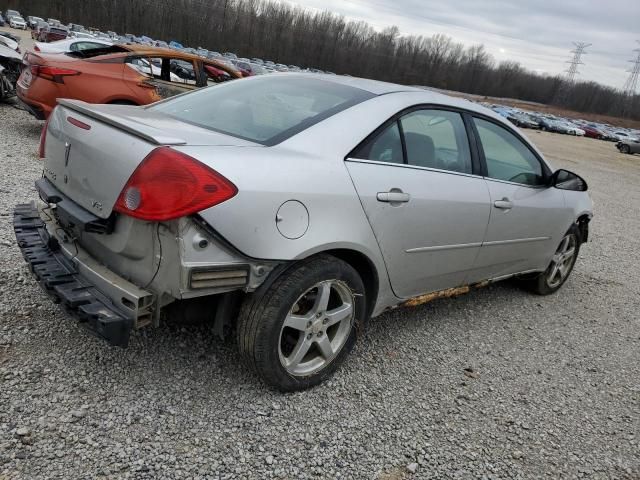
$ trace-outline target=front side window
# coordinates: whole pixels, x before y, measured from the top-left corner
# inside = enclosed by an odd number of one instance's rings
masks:
[[[464,173],[472,173],[472,167],[470,149],[463,120],[459,113],[441,110],[418,110],[403,116],[400,120],[406,146],[407,163],[411,165]]]
[[[544,185],[545,179],[542,164],[527,145],[513,134],[504,128],[486,120],[476,118],[474,119],[483,149],[487,167],[487,176],[491,178],[534,186]]]

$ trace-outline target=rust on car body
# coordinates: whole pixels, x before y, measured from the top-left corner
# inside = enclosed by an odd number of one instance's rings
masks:
[[[489,285],[490,281],[482,281],[474,284],[451,288],[433,292],[411,298],[400,305],[403,307],[414,307],[431,302],[437,299],[450,298],[468,293],[472,290],[482,288]]]

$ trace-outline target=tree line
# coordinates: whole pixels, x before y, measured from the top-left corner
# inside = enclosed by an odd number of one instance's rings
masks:
[[[65,23],[72,22],[120,33],[143,34],[168,41],[175,40],[187,46],[234,52],[240,56],[268,59],[281,63],[321,69],[339,73],[412,85],[418,85],[482,95],[511,98],[556,105],[581,112],[640,119],[640,95],[625,97],[621,91],[595,82],[578,81],[572,84],[562,77],[538,74],[513,61],[497,62],[482,45],[465,46],[442,33],[430,36],[402,35],[395,25],[379,32],[366,22],[350,20],[327,11],[321,12],[271,0],[7,0],[3,8],[18,8],[23,14],[58,18]]]

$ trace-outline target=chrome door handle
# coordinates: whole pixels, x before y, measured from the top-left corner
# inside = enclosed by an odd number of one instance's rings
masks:
[[[512,208],[513,208],[513,204],[508,198],[504,197],[502,200],[498,200],[494,202],[494,207],[499,209],[508,210]]]
[[[395,191],[390,191],[388,192],[381,192],[377,193],[377,200],[381,202],[394,203],[406,203],[410,201],[411,196],[407,193]]]

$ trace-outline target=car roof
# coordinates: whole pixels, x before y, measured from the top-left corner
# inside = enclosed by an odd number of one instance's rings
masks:
[[[376,96],[397,93],[419,93],[421,97],[420,103],[452,106],[479,113],[504,121],[501,117],[492,110],[481,105],[468,100],[447,95],[427,88],[402,85],[398,84],[356,77],[310,73],[275,73],[271,75],[280,75],[295,76],[302,79],[307,78],[314,78],[325,81],[361,89],[371,93]]]
[[[380,95],[395,92],[403,91],[424,92],[424,89],[391,83],[368,79],[356,77],[337,76],[311,73],[284,73],[284,75],[300,77],[301,79],[308,78],[314,78],[334,83],[361,89],[376,95]]]
[[[231,74],[237,78],[243,77],[240,72],[232,66],[227,65],[214,59],[208,59],[192,54],[182,52],[167,48],[155,47],[145,45],[131,44],[115,44],[105,47],[107,48],[112,47],[113,51],[104,53],[100,55],[85,57],[79,56],[75,59],[84,60],[111,59],[142,55],[152,57],[155,55],[168,56],[174,59],[189,60],[196,60],[201,61],[206,64],[210,64]]]

